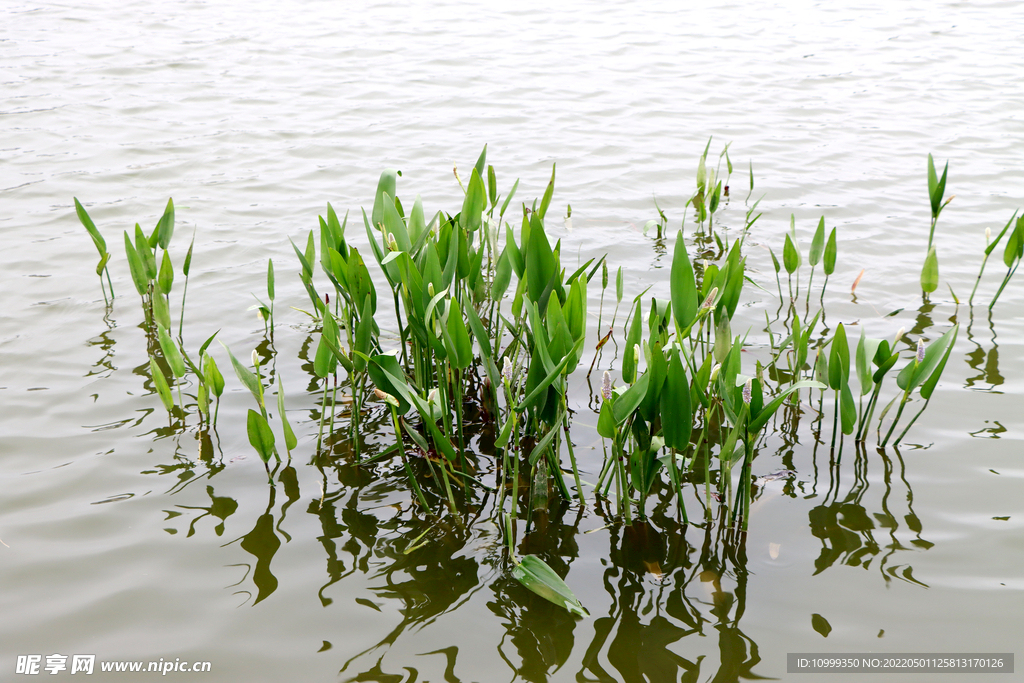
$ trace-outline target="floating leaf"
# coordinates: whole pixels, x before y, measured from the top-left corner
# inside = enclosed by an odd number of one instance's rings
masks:
[[[549,601],[583,617],[589,617],[589,613],[582,605],[562,579],[541,559],[532,555],[527,555],[520,560],[513,569],[513,576],[526,588]]]

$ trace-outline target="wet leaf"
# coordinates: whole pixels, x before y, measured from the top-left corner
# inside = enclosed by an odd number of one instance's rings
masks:
[[[513,569],[513,576],[526,588],[549,601],[583,617],[589,617],[589,613],[582,605],[562,579],[541,559],[532,555],[527,555],[520,560]]]

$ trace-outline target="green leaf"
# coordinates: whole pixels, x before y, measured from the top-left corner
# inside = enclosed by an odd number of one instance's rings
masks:
[[[153,381],[158,394],[167,411],[171,413],[174,403],[170,388],[166,379],[159,367],[153,359],[150,359],[150,368]]]
[[[927,293],[932,293],[937,289],[939,278],[938,260],[936,250],[933,245],[929,250],[922,269],[920,278],[922,290]]]
[[[386,202],[393,204],[393,199],[385,200],[384,195],[386,194],[392,198],[396,196],[396,187],[398,172],[393,169],[385,169],[381,174],[379,179],[372,211],[372,227],[375,228],[383,222],[383,213]]]
[[[543,295],[557,275],[555,259],[541,221],[536,213],[530,220],[530,234],[525,256],[526,266],[527,291],[530,299],[545,309],[547,304],[546,299]]]
[[[958,332],[959,325],[957,323],[951,331],[953,336],[944,344],[945,350],[942,355],[941,359],[922,386],[921,391],[921,396],[927,400],[931,397],[944,369],[955,343]]]
[[[101,259],[107,254],[105,241],[87,212],[77,198],[74,198],[77,216],[91,237],[99,253]]]
[[[857,374],[860,386],[860,395],[862,396],[870,392],[874,387],[873,372],[871,364],[883,340],[877,339],[867,339],[865,335],[864,328],[862,326],[861,333],[856,352],[856,366]]]
[[[481,349],[481,353],[485,361],[491,361],[493,354],[490,338],[472,305],[465,307],[466,314],[470,324],[471,329],[475,338]]]
[[[221,344],[227,352],[236,375],[243,385],[248,388],[259,405],[263,406],[262,393],[262,387],[259,379],[256,374],[252,372],[238,361],[229,348],[221,342]]]
[[[936,172],[932,155],[928,154],[928,186],[932,215],[934,219],[939,215],[947,177],[948,167],[948,161],[946,164],[941,179],[937,178]]]
[[[494,443],[495,448],[505,448],[509,442],[514,428],[517,421],[515,412],[511,411],[506,419],[505,423],[502,427],[498,436]]]
[[[933,374],[947,352],[947,348],[951,346],[956,337],[959,325],[955,326],[926,347],[924,359],[918,364],[914,358],[897,376],[897,386],[905,391],[912,391]]]
[[[494,301],[500,301],[504,296],[511,279],[512,269],[512,264],[507,242],[505,247],[502,251],[497,261],[494,277],[491,286],[491,299]]]
[[[318,378],[327,378],[335,371],[337,360],[329,342],[326,332],[323,332],[315,353],[314,362],[314,372]],[[330,313],[325,310],[324,321],[325,328],[328,323],[326,322]],[[334,343],[334,347],[338,347],[338,343]]]
[[[833,228],[831,232],[825,247],[823,266],[826,276],[830,276],[834,272],[835,268],[837,255],[836,232],[837,228]]]
[[[795,245],[789,233],[786,233],[783,255],[783,264],[788,274],[792,275],[799,268],[801,259],[799,251]]]
[[[537,399],[541,392],[546,390],[562,373],[565,367],[575,356],[584,343],[585,338],[581,338],[576,343],[571,351],[565,355],[559,363],[552,368],[552,369],[515,408],[515,412],[522,412]]]
[[[472,345],[461,311],[454,299],[450,308],[446,327],[453,344],[454,357],[450,359],[453,366],[460,370],[464,370],[470,366],[473,360]],[[468,308],[473,304],[467,304]]]
[[[272,259],[268,259],[267,282],[267,290],[270,301],[273,301],[275,297],[275,281],[274,268]]]
[[[132,280],[140,296],[145,296],[148,290],[148,279],[145,272],[145,267],[132,242],[127,231],[124,231],[124,235],[125,251],[129,264]]]
[[[650,373],[643,373],[632,385],[616,398],[612,406],[612,415],[616,425],[622,425],[637,408],[643,400],[647,393],[649,387]]]
[[[183,275],[188,278],[190,270],[191,263],[194,245],[194,235],[183,263]]]
[[[252,409],[248,409],[247,430],[249,441],[265,463],[269,462],[270,457],[274,454],[275,437],[265,417]]]
[[[472,233],[481,227],[482,212],[487,208],[487,192],[481,174],[474,168],[470,178],[460,217],[460,223],[465,230]]]
[[[175,212],[172,198],[169,199],[164,212],[157,225],[156,229],[157,243],[165,251],[168,247],[172,237],[175,225]]]
[[[840,322],[832,339],[829,361],[829,388],[838,391],[848,382],[850,365],[849,360],[849,348],[845,331],[844,325]]]
[[[106,266],[112,255],[108,252],[103,255],[95,268],[97,275],[100,275]]]
[[[517,179],[502,205],[499,215],[503,216],[511,200],[515,194],[519,183],[519,179]]]
[[[809,263],[812,267],[816,266],[819,262],[823,253],[825,238],[825,221],[823,215],[820,220],[812,240],[808,259]]]
[[[526,588],[549,601],[583,617],[589,617],[589,613],[582,605],[562,579],[541,559],[531,554],[522,558],[513,569],[513,576]]]
[[[154,252],[138,223],[135,228],[135,248],[144,266],[147,282],[151,280],[155,280],[157,276],[157,270]]]
[[[616,278],[616,297],[617,303],[622,301],[623,296],[624,288],[624,277],[622,267],[620,266],[617,271]]]
[[[162,295],[155,293],[151,300],[153,312],[153,317],[156,322],[170,329],[171,324],[170,315],[166,298]]]
[[[932,215],[935,216],[942,197],[937,196],[938,180],[934,164],[933,156],[929,153],[927,161],[927,175],[928,191],[931,204]]]
[[[158,322],[157,324],[158,340],[162,352],[164,357],[176,378],[180,378],[184,376],[185,372],[185,364],[179,349],[175,343],[171,338],[166,328]]]
[[[555,165],[553,162],[551,177],[543,195],[540,206],[537,213],[541,219],[543,219],[550,204],[553,195],[555,179]]]
[[[173,282],[174,272],[169,253],[165,250],[162,257],[157,281],[158,287],[160,292],[166,295],[170,293]]]
[[[690,399],[690,388],[684,367],[677,352],[673,351],[661,397],[661,412],[662,432],[666,445],[677,450],[684,450],[689,443],[692,429],[693,417]]]
[[[1014,229],[1010,235],[1004,250],[1003,260],[1007,268],[1012,267],[1014,261],[1021,258],[1022,250],[1024,250],[1024,215],[1016,223]]]
[[[410,396],[413,392],[395,356],[388,354],[379,354],[369,358],[366,366],[367,372],[376,387],[382,391],[395,397],[399,403],[398,410],[401,415],[409,411],[411,404]]]
[[[287,418],[284,400],[284,391],[280,373],[277,376],[277,401],[278,411],[283,427],[286,448],[289,453],[297,446],[297,439]]]
[[[396,199],[385,192],[382,210],[382,222],[386,234],[393,235],[399,250],[409,253],[412,251],[412,242],[405,223],[396,206]]]
[[[364,301],[363,308],[355,331],[354,350],[360,354],[369,354],[372,342],[372,334],[374,325],[373,316],[372,300],[368,294]],[[360,372],[365,369],[365,362],[358,353],[353,359],[353,366],[355,371]]]
[[[487,176],[488,196],[492,210],[496,205],[498,200],[496,174],[493,166],[489,165],[487,168]]]
[[[485,144],[478,158],[474,167],[478,174],[481,178],[483,177],[486,169],[487,144]]]
[[[757,416],[752,416],[747,428],[749,433],[753,434],[759,432],[767,423],[789,395],[795,391],[805,388],[818,389],[826,389],[827,387],[824,383],[812,380],[801,380],[791,385],[787,388],[761,409]],[[818,357],[824,358],[823,354]]]
[[[634,353],[634,345],[640,344],[642,332],[642,304],[638,296],[636,303],[631,323],[626,335],[622,363],[622,377],[624,381],[631,384],[636,377],[638,368]]]
[[[552,422],[552,426],[534,446],[529,455],[528,460],[531,466],[535,465],[541,457],[551,445],[561,429],[561,424],[565,415],[564,411],[560,411],[557,416]]]
[[[670,286],[673,313],[678,329],[682,331],[690,327],[696,318],[699,305],[695,276],[686,247],[682,229],[677,234],[671,269]]]
[[[201,354],[202,359],[204,383],[211,388],[214,395],[218,397],[222,395],[224,387],[224,379],[213,357],[207,354]]]
[[[847,435],[852,434],[856,424],[857,412],[857,408],[848,382],[845,383],[840,391],[840,421],[842,433]]]
[[[600,410],[597,425],[597,430],[600,436],[607,438],[613,438],[615,434],[616,425],[612,410],[615,398],[603,400]]]

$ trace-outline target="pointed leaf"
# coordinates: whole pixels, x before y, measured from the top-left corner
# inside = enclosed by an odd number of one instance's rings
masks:
[[[589,613],[583,606],[564,582],[544,561],[534,555],[527,555],[513,568],[513,576],[526,588],[549,601],[583,617],[589,617]]]
[[[274,454],[274,449],[275,439],[272,431],[265,417],[252,409],[249,409],[247,419],[247,432],[249,441],[265,463],[269,462],[270,457]]]

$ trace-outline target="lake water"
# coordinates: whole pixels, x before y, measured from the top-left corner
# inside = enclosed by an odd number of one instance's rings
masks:
[[[787,652],[1014,653],[1024,615],[1024,279],[1014,279],[990,317],[985,309],[1004,271],[1001,246],[993,255],[973,311],[964,304],[980,264],[987,226],[997,232],[1024,202],[1023,5],[1015,2],[705,3],[693,10],[674,3],[429,3],[220,1],[50,3],[8,0],[0,10],[0,262],[4,286],[0,322],[0,672],[13,679],[18,655],[95,654],[98,661],[209,661],[210,673],[167,675],[181,681],[727,681],[750,676],[806,681],[785,671]],[[847,449],[837,469],[804,420],[795,434],[784,421],[754,462],[755,475],[792,468],[795,478],[764,483],[745,536],[679,525],[672,514],[653,515],[650,526],[623,527],[595,510],[558,509],[521,549],[549,557],[593,616],[581,621],[533,597],[513,581],[501,556],[499,534],[485,516],[465,529],[410,515],[406,482],[391,465],[355,469],[338,446],[332,458],[315,458],[317,392],[304,365],[312,327],[293,307],[307,303],[288,238],[301,240],[330,202],[341,211],[370,207],[381,168],[399,168],[405,205],[419,192],[429,213],[462,205],[452,165],[465,177],[485,142],[504,191],[520,177],[519,200],[541,195],[554,162],[558,163],[553,215],[572,205],[572,230],[555,225],[566,264],[604,254],[625,270],[627,295],[667,292],[667,245],[641,229],[661,205],[676,230],[693,189],[697,161],[710,136],[713,159],[727,142],[736,169],[722,227],[742,227],[751,161],[763,215],[749,237],[751,279],[738,318],[763,345],[764,310],[778,307],[767,245],[778,253],[792,213],[805,251],[819,215],[839,230],[840,258],[826,297],[830,318],[888,338],[900,327],[931,340],[957,320],[962,330],[939,389],[900,450]],[[148,231],[171,195],[177,207],[176,256],[196,232],[185,337],[193,347],[214,331],[241,356],[264,339],[250,293],[262,295],[267,257],[278,265],[276,368],[285,381],[300,445],[273,489],[245,436],[248,394],[229,376],[214,458],[203,459],[193,432],[171,431],[149,381],[145,338],[119,235],[138,220]],[[925,171],[928,152],[950,167],[946,207],[936,230],[942,284],[924,305],[917,282],[930,224]],[[75,216],[71,197],[82,199],[111,246],[116,305],[106,316],[91,243]],[[584,472],[594,476],[601,454],[583,374],[575,375],[575,436]],[[127,675],[101,672],[95,680],[129,680]]]

